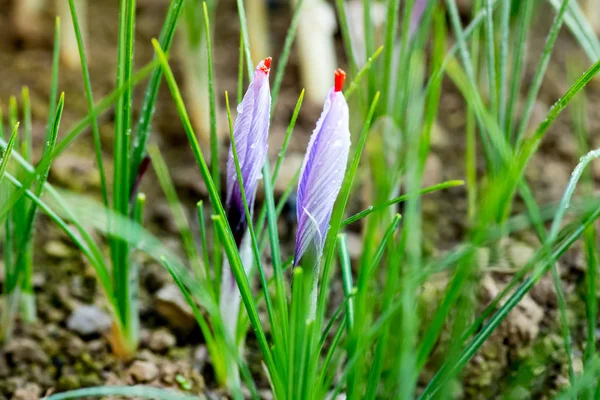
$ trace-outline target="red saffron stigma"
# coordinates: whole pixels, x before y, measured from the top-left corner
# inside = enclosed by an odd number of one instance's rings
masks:
[[[263,65],[259,68],[266,74],[268,74],[271,66],[272,58],[270,57],[268,57],[263,60]]]
[[[346,76],[346,74],[343,70],[338,68],[335,72],[335,76],[334,81],[335,81],[334,90],[336,92],[341,92]]]

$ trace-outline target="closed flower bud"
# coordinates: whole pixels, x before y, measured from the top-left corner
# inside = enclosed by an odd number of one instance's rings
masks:
[[[335,85],[329,92],[325,101],[324,108],[310,139],[303,163],[299,180],[297,198],[297,209],[298,229],[296,241],[294,264],[298,265],[302,257],[307,251],[318,260],[322,253],[334,204],[340,190],[346,169],[350,145],[349,112],[346,100],[341,90],[345,79],[345,72],[339,69],[335,73]]]
[[[271,103],[269,76],[271,61],[270,57],[260,62],[256,69],[252,80],[242,100],[237,109],[238,114],[234,127],[234,139],[245,192],[251,213],[253,208],[258,182],[261,177],[261,171],[267,155],[268,146],[267,141]],[[231,145],[230,147],[227,167],[226,208],[228,220],[237,243],[239,246],[248,225],[245,214],[243,202],[239,185]]]

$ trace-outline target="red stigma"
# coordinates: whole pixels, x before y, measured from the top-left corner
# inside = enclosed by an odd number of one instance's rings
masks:
[[[335,72],[335,76],[334,81],[335,81],[334,90],[336,92],[341,92],[346,76],[346,74],[343,70],[338,68]]]
[[[268,74],[271,66],[272,58],[270,57],[268,57],[264,59],[261,66],[260,65],[260,70],[261,70],[266,74]]]

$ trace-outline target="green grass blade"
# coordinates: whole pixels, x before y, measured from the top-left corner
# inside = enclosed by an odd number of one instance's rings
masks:
[[[32,128],[32,115],[30,99],[30,95],[29,88],[25,86],[22,89],[23,123],[23,132],[22,149],[21,151],[24,158],[29,162],[31,162],[33,150],[32,141],[33,143]]]
[[[342,273],[344,291],[345,295],[348,299],[346,306],[346,322],[347,328],[350,332],[354,327],[354,303],[351,297],[353,290],[352,269],[351,267],[350,256],[348,247],[347,234],[339,234],[337,239],[338,243],[337,247],[339,252],[340,266]]]
[[[507,103],[508,75],[508,65],[510,42],[510,18],[512,3],[510,0],[506,0],[502,2],[500,16],[500,38],[499,61],[499,72],[500,74],[498,82],[499,95],[499,109],[498,118],[500,129],[504,132],[506,132],[505,128]],[[491,0],[487,1],[491,4]],[[490,10],[487,12],[491,14]]]
[[[203,2],[203,9],[206,41],[207,49],[208,71],[208,85],[210,108],[210,132],[211,166],[213,180],[218,190],[220,186],[219,151],[219,142],[217,134],[217,113],[216,96],[214,86],[214,79],[212,45],[210,23],[206,2]]]
[[[1,183],[7,169],[8,163],[11,157],[10,157],[18,137],[19,133],[19,127],[20,123],[16,123],[14,127],[9,139],[8,143],[4,147],[2,153],[2,159],[0,163],[0,183]]]
[[[529,91],[523,109],[521,121],[516,134],[515,144],[518,149],[522,141],[530,119],[542,82],[544,76],[557,38],[563,23],[569,0],[563,0],[560,8],[554,19],[541,56],[536,67],[534,76],[529,86]]]
[[[108,396],[119,396],[143,398],[155,400],[200,400],[200,397],[193,395],[187,395],[176,392],[172,390],[162,389],[149,386],[140,386],[103,386],[80,389],[50,395],[46,400],[55,400],[78,399],[89,397]]]
[[[155,145],[149,145],[148,150],[152,164],[160,185],[166,197],[173,216],[174,221],[180,234],[186,252],[194,272],[197,278],[202,280],[206,278],[206,272],[202,267],[187,217],[184,209],[177,195],[175,186],[169,174],[167,165],[160,152],[159,148]]]
[[[369,72],[373,64],[381,54],[383,51],[384,47],[380,46],[373,54],[372,56],[368,57],[366,62],[364,66],[358,72],[353,78],[348,87],[344,92],[344,95],[348,100],[354,92],[359,86],[361,81],[365,74]]]
[[[244,6],[243,0],[236,0],[236,2],[238,13],[240,25],[240,29],[242,36],[244,47],[245,61],[248,79],[251,80],[253,75],[253,64],[251,56],[247,23]]]
[[[144,157],[146,147],[150,133],[150,129],[163,72],[156,63],[152,70],[151,76],[146,88],[143,105],[137,123],[133,146],[132,161],[131,167],[132,175],[135,176]],[[172,43],[178,21],[182,11],[185,0],[171,0],[163,26],[159,37],[159,41],[161,48],[168,52]],[[158,61],[156,56],[153,61]]]
[[[273,118],[277,102],[290,53],[296,34],[297,28],[301,13],[300,14],[304,0],[298,0],[295,5],[290,25],[287,31],[283,49],[279,57],[277,64],[277,68],[274,81],[271,92],[272,103],[271,110],[271,120]],[[301,96],[303,96],[304,91],[303,89]]]
[[[104,204],[108,207],[109,202],[108,197],[108,189],[102,157],[102,147],[98,122],[97,117],[93,112],[94,108],[94,103],[91,80],[88,67],[88,63],[83,42],[79,21],[76,11],[74,0],[69,0],[69,5],[76,39],[79,53],[85,93],[88,106],[88,110],[91,114],[91,121],[96,160],[99,172],[101,190]]]
[[[281,167],[285,158],[289,144],[303,100],[305,91],[303,89],[298,99],[291,119],[288,125],[282,146],[277,159],[271,182],[271,186],[275,185]],[[256,228],[259,237],[262,236],[266,215],[267,209],[267,205],[263,204],[257,219]],[[276,213],[278,216],[279,212]]]
[[[399,12],[400,8],[400,0],[389,0],[387,7],[387,13],[384,45],[383,68],[383,79],[382,88],[392,88],[392,73],[394,49],[394,42],[396,39]],[[381,106],[385,113],[390,114],[392,102],[392,98],[395,94],[395,90],[389,90],[383,99]],[[401,50],[406,52],[406,49]]]
[[[280,240],[278,234],[277,216],[274,203],[272,181],[270,174],[270,166],[267,158],[263,168],[263,177],[269,240],[271,245],[271,256],[276,288],[276,301],[278,313],[278,317],[281,327],[279,328],[283,340],[282,349],[287,349],[287,344],[289,327],[288,326],[288,314],[286,285],[283,273],[283,268],[281,262]]]
[[[210,259],[206,228],[203,205],[203,201],[202,200],[197,203],[197,212],[199,225],[201,244],[202,248],[202,252],[204,267],[206,270],[206,275],[210,280]],[[218,285],[214,279],[212,281],[216,283],[213,287],[213,292],[216,293],[221,285]],[[215,277],[220,275],[215,273]]]
[[[534,2],[529,1],[520,4],[517,21],[518,30],[513,47],[513,60],[511,72],[512,76],[510,86],[510,90],[507,107],[507,113],[505,117],[506,137],[513,139],[513,131],[515,123],[513,120],[516,105],[518,101],[521,82],[525,65],[525,59],[527,47],[527,34],[529,31],[533,10]]]
[[[335,0],[335,4],[340,25],[340,30],[345,49],[345,53],[348,59],[350,70],[353,75],[358,69],[358,65],[354,49],[352,43],[350,32],[351,29],[348,20],[344,0]]]
[[[492,8],[492,0],[485,0],[486,13],[485,30],[485,37],[486,43],[485,47],[486,53],[485,55],[487,64],[486,67],[488,75],[488,84],[490,107],[491,115],[498,116],[498,103],[497,105],[498,97],[497,92],[496,71],[494,26]],[[505,0],[502,3],[509,3],[509,1]]]
[[[91,249],[87,240],[79,234],[73,232],[67,223],[61,218],[45,203],[32,192],[26,188],[23,194],[30,199],[53,221],[57,224],[80,249],[95,269],[99,280],[106,293],[109,300],[113,299],[112,292],[112,282],[108,270],[104,264],[98,263],[97,254]],[[5,173],[5,177],[9,180],[11,184],[18,188],[23,188],[22,184],[10,174]],[[75,224],[80,234],[83,230],[80,225]]]
[[[131,168],[130,157],[132,110],[132,103],[133,93],[132,88],[127,88],[117,100],[115,111],[115,131],[113,145],[114,152],[113,183],[113,208],[120,216],[129,216],[131,193]],[[118,306],[118,317],[122,326],[123,340],[126,347],[125,351],[134,351],[137,346],[138,339],[134,328],[137,317],[137,310],[132,309],[132,305],[129,300],[132,289],[129,276],[130,272],[130,250],[127,242],[111,236],[110,242],[113,270],[115,293]],[[120,0],[119,31],[116,86],[121,86],[132,77],[133,67],[135,31],[135,0]],[[126,227],[116,226],[117,231],[122,231]]]
[[[51,87],[50,85],[49,103],[48,118],[46,130],[50,131],[55,113],[55,108],[57,103],[58,97],[59,72],[60,60],[60,28],[61,30],[60,18],[55,18],[55,30],[53,50],[52,66]]]
[[[412,196],[419,196],[441,190],[464,185],[464,181],[460,180],[453,180],[430,186],[420,190],[414,194],[405,194],[389,200],[382,204],[372,206],[348,218],[344,219],[341,223],[341,228],[356,222],[375,212],[385,209],[390,206],[407,200]]]

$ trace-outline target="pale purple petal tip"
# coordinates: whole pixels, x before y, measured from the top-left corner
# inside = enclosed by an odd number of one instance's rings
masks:
[[[325,241],[334,204],[340,190],[346,169],[350,144],[349,117],[348,106],[337,80],[336,86],[332,88],[327,97],[322,114],[310,139],[300,174],[297,197],[297,210],[298,228],[294,262],[296,266],[304,254],[310,249],[315,252],[316,257],[320,257]]]
[[[272,58],[267,58],[257,66],[252,80],[242,100],[237,109],[238,113],[234,127],[234,138],[245,192],[250,210],[252,212],[258,181],[261,177],[261,170],[266,159],[268,146],[267,141],[271,103],[269,80],[269,72]],[[242,238],[247,226],[241,193],[237,179],[235,163],[231,146],[230,147],[227,165],[226,209],[229,222],[235,237]]]

